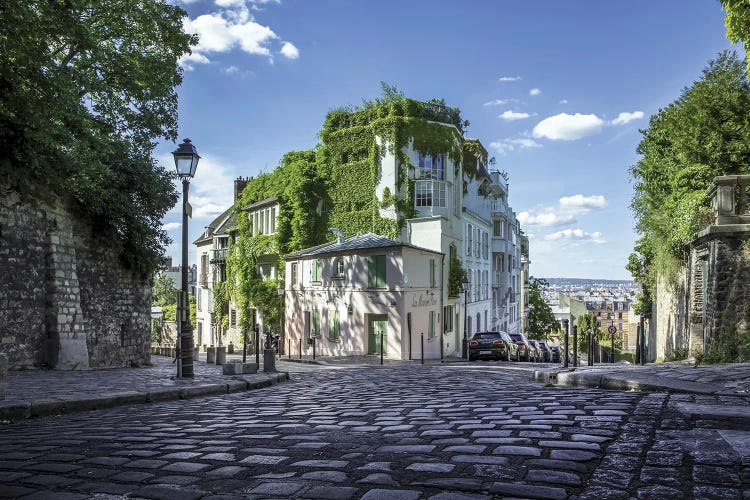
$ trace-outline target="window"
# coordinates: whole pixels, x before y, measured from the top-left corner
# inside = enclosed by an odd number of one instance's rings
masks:
[[[230,312],[230,326],[231,328],[235,328],[237,324],[237,320],[236,309],[231,309]]]
[[[503,233],[502,228],[502,221],[496,220],[494,221],[493,222],[493,236],[498,237],[502,237]]]
[[[197,288],[197,298],[196,302],[197,308],[198,311],[202,311],[202,290],[201,288]]]
[[[334,341],[338,341],[340,338],[340,326],[339,315],[338,310],[331,310],[329,313],[329,327],[328,336],[329,340]]]
[[[435,312],[433,311],[429,311],[428,320],[428,338],[432,339],[433,338],[435,337]]]
[[[296,285],[298,282],[298,263],[295,262],[291,264],[291,285]]]
[[[322,274],[322,261],[319,259],[312,261],[312,266],[311,273],[312,271],[311,282],[320,282]]]
[[[476,234],[474,240],[474,254],[475,258],[480,256],[481,231],[478,227],[475,228]]]
[[[333,266],[334,278],[339,278],[343,279],[344,277],[344,263],[343,258],[339,257],[334,260]]]
[[[435,259],[430,259],[429,264],[429,273],[430,287],[435,287],[436,285],[436,278]]]
[[[470,256],[472,252],[473,236],[473,228],[472,224],[468,224],[467,229],[467,241],[466,254]]]
[[[368,257],[368,288],[386,288],[386,262],[385,255],[373,255]]]
[[[453,331],[453,306],[445,306],[443,309],[443,326],[444,326],[443,330],[445,333]]]
[[[618,319],[622,319],[623,316],[621,311],[619,314],[618,312]]]
[[[484,259],[488,259],[489,251],[489,237],[488,233],[484,232],[482,236],[483,251],[483,255],[482,255]]]
[[[419,168],[421,172],[421,178],[430,179],[445,180],[444,172],[445,155],[441,154],[435,155],[425,155],[420,153],[419,158]]]
[[[312,336],[319,336],[320,332],[320,310],[315,308],[312,312],[312,328],[310,334]]]
[[[273,206],[270,210],[270,232],[271,234],[275,233],[276,227],[276,210]]]
[[[445,183],[441,181],[416,181],[415,186],[415,207],[446,207],[446,190]]]

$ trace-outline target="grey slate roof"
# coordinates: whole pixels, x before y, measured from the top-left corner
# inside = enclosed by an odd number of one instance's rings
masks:
[[[224,224],[222,224],[227,218],[231,216],[233,218],[232,223],[236,222],[232,213],[233,206],[232,208],[231,206],[223,212],[218,216],[207,226],[208,230],[208,235],[204,237],[205,232],[198,238],[192,244],[198,244],[207,241],[211,240],[216,230]]]
[[[345,252],[354,250],[373,249],[391,247],[407,247],[442,255],[440,252],[397,241],[372,233],[365,233],[365,234],[349,236],[344,238],[342,244],[336,241],[309,248],[293,253],[285,255],[283,259],[288,260],[296,258]]]

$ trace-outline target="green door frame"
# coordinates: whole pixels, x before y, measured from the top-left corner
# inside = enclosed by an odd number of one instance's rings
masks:
[[[376,327],[375,323],[383,323],[382,327],[384,328],[383,337],[385,337],[386,341],[383,347],[384,354],[387,354],[388,315],[376,315],[368,315],[368,341],[367,354],[380,354],[380,349],[381,335],[376,335]]]

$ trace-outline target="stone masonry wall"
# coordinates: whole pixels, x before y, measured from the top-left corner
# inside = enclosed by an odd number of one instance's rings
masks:
[[[669,283],[660,275],[657,280],[657,289],[654,315],[656,320],[650,329],[647,344],[647,360],[652,361],[658,358],[665,358],[680,350],[686,349],[688,345],[687,324],[688,282],[686,270],[682,269],[678,274],[676,283]]]
[[[0,192],[0,351],[7,356],[11,368],[48,367],[59,369],[78,369],[141,365],[149,362],[151,292],[149,283],[121,267],[116,250],[97,240],[89,226],[61,204],[50,205],[22,203],[13,193]]]

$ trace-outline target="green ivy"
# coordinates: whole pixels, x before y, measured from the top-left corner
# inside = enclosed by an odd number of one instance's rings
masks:
[[[458,297],[462,290],[462,280],[465,273],[464,269],[463,269],[461,260],[454,256],[449,263],[449,270],[448,289],[449,297]]]

